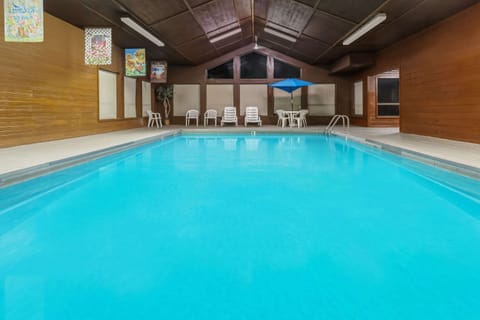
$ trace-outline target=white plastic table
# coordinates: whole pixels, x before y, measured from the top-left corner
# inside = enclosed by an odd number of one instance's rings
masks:
[[[296,110],[298,111],[284,111],[288,116],[289,122],[289,126],[291,127],[295,126],[295,122],[294,118],[300,114],[300,111]],[[300,121],[297,121],[298,126],[300,129]]]

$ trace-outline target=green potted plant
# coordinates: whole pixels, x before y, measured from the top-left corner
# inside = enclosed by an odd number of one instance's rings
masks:
[[[174,86],[171,85],[167,86],[161,86],[157,87],[155,91],[156,95],[156,100],[162,103],[164,110],[164,121],[166,125],[170,124],[170,118],[171,107],[170,100],[173,96],[173,87]]]

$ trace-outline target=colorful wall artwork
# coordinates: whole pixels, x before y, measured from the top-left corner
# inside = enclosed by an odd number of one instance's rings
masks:
[[[4,24],[5,41],[10,42],[43,42],[44,38],[43,0],[4,0],[4,16],[5,26]]]
[[[85,28],[85,64],[90,65],[110,65],[112,62],[112,32],[111,28]]]
[[[151,64],[150,81],[153,83],[166,83],[167,81],[167,62],[165,61],[152,61]]]
[[[146,76],[146,56],[144,47],[140,49],[136,48],[134,49],[125,49],[125,76]]]

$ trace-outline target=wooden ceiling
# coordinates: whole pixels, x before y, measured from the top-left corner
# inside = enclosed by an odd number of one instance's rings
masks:
[[[146,47],[149,60],[166,60],[171,64],[196,65],[210,60],[236,49],[254,45],[254,35],[258,36],[258,44],[311,64],[327,66],[349,53],[363,52],[374,52],[446,18],[478,2],[478,0],[46,0],[44,5],[47,12],[80,28],[99,26],[113,28],[113,43],[122,48]],[[387,13],[387,20],[375,29],[349,46],[343,46],[341,41],[371,17],[380,12]],[[165,43],[165,47],[157,47],[121,22],[120,17],[130,16]],[[266,26],[297,38],[295,42],[288,41],[264,31]],[[242,30],[215,43],[209,40],[238,28]]]

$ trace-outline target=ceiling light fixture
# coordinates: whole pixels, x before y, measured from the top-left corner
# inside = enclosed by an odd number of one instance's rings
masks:
[[[234,29],[218,36],[216,36],[214,37],[209,39],[210,42],[213,43],[217,42],[231,36],[241,32],[241,28],[238,28]]]
[[[379,13],[376,15],[370,20],[350,35],[343,41],[343,45],[349,45],[358,39],[377,26],[381,23],[386,20],[387,16],[385,13]]]
[[[120,17],[121,21],[132,29],[134,30],[149,40],[153,43],[160,47],[164,47],[164,43],[149,32],[146,30],[136,22],[129,17]]]
[[[296,37],[298,36],[298,31],[293,30],[277,24],[270,21],[268,21],[265,26],[265,27],[277,30],[277,31],[281,31],[283,33]]]
[[[254,38],[254,45],[253,50],[257,50],[264,49],[266,48],[263,46],[258,45],[258,36],[255,35]]]
[[[288,41],[292,42],[296,42],[297,38],[286,34],[276,30],[269,27],[265,27],[264,30],[266,32],[273,35]]]

